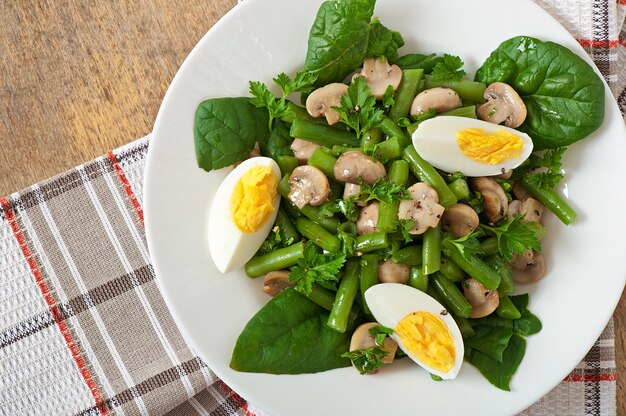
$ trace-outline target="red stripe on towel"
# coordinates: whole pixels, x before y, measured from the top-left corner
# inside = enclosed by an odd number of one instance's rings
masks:
[[[116,155],[110,150],[107,155],[109,159],[113,165],[119,179],[123,186],[125,191],[131,202],[140,220],[141,225],[144,226],[144,216],[142,208],[137,199],[133,191],[129,181],[119,163]]]

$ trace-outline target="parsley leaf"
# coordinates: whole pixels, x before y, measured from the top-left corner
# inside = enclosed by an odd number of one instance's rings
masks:
[[[382,98],[382,104],[385,109],[385,110],[389,110],[395,103],[394,96],[394,90],[393,88],[390,84],[385,91]]]
[[[321,205],[320,210],[320,214],[329,217],[333,216],[336,213],[341,212],[347,220],[352,222],[356,222],[358,217],[358,211],[356,205],[354,196],[351,196],[345,199],[339,199],[334,203],[327,202]]]
[[[409,243],[413,241],[411,234],[408,233],[415,228],[415,224],[414,220],[410,219],[399,219],[396,223],[396,227],[401,233],[405,243]]]
[[[360,373],[360,374],[364,374],[375,371],[383,365],[382,358],[389,354],[388,352],[378,347],[373,347],[365,349],[355,350],[342,354],[341,357],[349,358]]]
[[[473,232],[465,236],[454,240],[449,240],[450,243],[456,246],[463,257],[466,253],[471,254],[483,254],[484,250],[476,236],[480,233]]]
[[[381,123],[384,116],[382,109],[376,108],[376,100],[363,77],[356,77],[348,87],[347,94],[342,96],[340,100],[340,106],[331,107],[341,116],[341,122],[347,125],[354,130],[359,138],[362,136],[363,132],[377,126]]]
[[[440,81],[458,81],[462,80],[466,73],[462,68],[464,64],[461,58],[457,56],[446,54],[445,53],[442,60],[436,64],[432,72],[432,79]]]
[[[298,263],[291,270],[289,277],[289,281],[296,281],[306,294],[310,294],[313,283],[320,283],[320,284],[337,282],[339,278],[339,273],[346,259],[345,254],[322,254],[317,246],[313,243],[309,241],[305,245],[303,257],[298,259]]]
[[[315,89],[313,85],[317,78],[317,75],[311,72],[304,71],[296,73],[294,80],[284,73],[280,73],[273,81],[280,87],[283,92],[283,97],[286,97],[292,93],[297,92],[309,93]]]
[[[562,158],[567,148],[565,146],[553,149],[547,150],[542,157],[535,159],[536,167],[541,168],[546,168],[546,170],[542,172],[536,172],[528,173],[528,180],[540,188],[548,189],[552,190],[563,180],[564,176],[562,172]]]
[[[382,347],[384,346],[384,342],[386,337],[393,334],[393,329],[382,325],[378,325],[373,327],[368,330],[369,334],[373,337],[377,346]]]
[[[360,187],[359,194],[357,195],[357,199],[364,202],[368,202],[372,200],[376,200],[387,203],[392,203],[393,201],[410,200],[411,197],[407,189],[403,186],[387,180],[381,177],[372,185],[369,185],[361,181],[359,185]]]
[[[541,251],[541,245],[535,233],[534,228],[524,221],[522,216],[516,216],[514,219],[501,225],[495,227],[484,225],[479,226],[481,229],[497,237],[499,253],[503,260],[507,262],[512,259],[514,253],[522,253],[529,248],[537,251]]]
[[[346,257],[353,257],[356,251],[356,241],[355,237],[351,234],[343,231],[339,231],[337,235],[341,242],[341,251]]]
[[[258,256],[266,254],[279,248],[283,247],[281,234],[280,234],[278,226],[274,226],[271,231],[267,237],[263,242],[255,255]]]

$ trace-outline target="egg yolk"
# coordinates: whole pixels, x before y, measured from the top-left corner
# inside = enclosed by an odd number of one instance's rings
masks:
[[[521,138],[513,133],[504,130],[493,132],[487,132],[478,128],[469,128],[457,132],[457,144],[464,155],[477,162],[494,165],[514,158],[519,158],[522,152],[524,143]]]
[[[443,372],[449,371],[454,365],[456,352],[451,333],[449,329],[442,319],[435,315],[429,312],[420,311],[411,313],[397,323],[395,330],[405,348],[415,357],[421,362],[427,366]]]
[[[240,179],[235,186],[231,198],[231,215],[237,227],[244,233],[250,233],[258,231],[263,225],[274,210],[273,203],[277,193],[277,182],[271,166],[255,166],[247,171]]]

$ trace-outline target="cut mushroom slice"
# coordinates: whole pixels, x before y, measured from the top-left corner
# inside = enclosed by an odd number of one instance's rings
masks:
[[[515,198],[519,200],[524,200],[530,198],[531,196],[525,188],[521,181],[517,180],[519,181],[514,182],[514,183],[511,188],[511,191]]]
[[[380,325],[374,321],[362,324],[356,328],[351,338],[350,347],[350,351],[361,350],[376,347],[382,348],[384,350],[388,353],[381,360],[385,365],[393,362],[398,346],[397,342],[389,337],[386,337],[382,346],[377,345],[374,337],[369,332],[370,329]],[[377,369],[365,374],[374,374],[378,372],[378,369]]]
[[[451,110],[461,106],[461,100],[458,94],[452,89],[445,87],[435,87],[423,91],[415,97],[410,110],[410,115],[415,116],[426,112],[432,108],[439,113]]]
[[[493,224],[502,218],[504,214],[508,211],[508,200],[505,192],[495,179],[487,177],[474,177],[476,178],[471,178],[470,183],[473,189],[481,193],[483,197],[483,204],[488,220]]]
[[[470,234],[472,232],[478,227],[480,221],[478,215],[474,209],[468,205],[460,203],[457,203],[445,211],[441,220],[442,228],[444,231],[448,231],[456,238],[460,238]]]
[[[364,207],[360,209],[359,214],[356,225],[357,229],[357,234],[360,235],[376,232],[377,230],[376,226],[377,224],[379,212],[379,201],[373,201]]]
[[[378,265],[377,274],[378,272],[378,281],[381,283],[396,283],[405,284],[409,279],[410,272],[410,268],[406,265],[393,262],[390,258],[384,262]]]
[[[330,125],[336,124],[341,118],[340,116],[332,107],[340,105],[340,100],[341,96],[346,94],[348,89],[348,85],[341,83],[332,83],[315,90],[307,97],[306,104],[307,111],[311,116],[316,117],[325,116],[328,123]]]
[[[444,207],[438,204],[438,195],[435,190],[425,183],[419,182],[407,188],[412,198],[411,200],[405,200],[401,201],[399,207],[398,218],[403,220],[410,219],[414,221],[414,228],[408,232],[413,235],[422,234],[430,227],[436,227],[440,220],[444,211]]]
[[[300,164],[306,164],[313,153],[317,149],[322,147],[320,145],[303,139],[295,138],[292,143],[290,147],[299,163]]]
[[[315,167],[308,165],[297,166],[289,177],[290,191],[288,195],[289,200],[295,204],[300,209],[308,204],[315,206],[320,205],[327,200],[330,193],[330,185],[327,177],[322,171]]]
[[[523,254],[515,253],[510,263],[512,267],[512,278],[514,282],[524,284],[533,283],[544,277],[545,273],[545,259],[542,253],[537,252],[533,250],[526,250]]]
[[[377,179],[386,177],[386,171],[384,165],[379,162],[374,162],[372,158],[359,151],[348,151],[340,156],[335,163],[333,172],[337,181],[349,183],[359,184],[359,177],[365,183],[372,185]]]
[[[496,124],[500,124],[504,122],[505,126],[513,128],[519,127],[524,121],[527,114],[527,110],[523,101],[515,90],[507,84],[500,82],[496,82],[485,88],[484,98],[488,101],[477,109],[477,114],[480,119]]]
[[[278,270],[276,271],[272,271],[265,275],[264,280],[264,284],[263,291],[271,296],[275,296],[287,288],[296,284],[296,282],[289,281],[289,270]]]
[[[471,318],[481,318],[486,316],[495,311],[499,304],[499,293],[495,290],[489,290],[479,282],[473,278],[463,281],[463,288],[464,296],[472,306]]]
[[[350,183],[346,183],[344,188],[343,199],[345,200],[353,196],[355,196],[359,195],[360,191],[360,185]],[[367,205],[367,203],[357,199],[355,202],[357,206],[363,207]]]
[[[543,212],[545,208],[543,204],[537,200],[530,197],[524,200],[514,200],[509,203],[508,210],[508,215],[511,219],[516,216],[521,215],[524,217],[524,221],[540,223]]]
[[[352,80],[363,76],[372,93],[376,99],[382,99],[388,87],[391,86],[394,91],[398,88],[402,78],[402,70],[396,65],[390,65],[386,59],[369,58],[364,60],[362,72],[353,75]]]

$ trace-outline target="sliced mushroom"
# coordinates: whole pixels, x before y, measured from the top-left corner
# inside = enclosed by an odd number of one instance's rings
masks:
[[[353,75],[352,80],[358,77],[363,77],[370,89],[372,94],[377,99],[381,99],[389,86],[393,88],[394,92],[398,87],[402,78],[402,70],[396,65],[389,65],[389,62],[385,59],[368,58],[364,60],[362,72]]]
[[[330,193],[330,185],[328,179],[324,173],[317,168],[310,165],[304,165],[296,167],[290,176],[289,183],[291,188],[288,196],[289,200],[295,204],[299,209],[308,204],[315,206],[320,205],[327,200]]]
[[[425,183],[419,182],[407,188],[412,198],[411,200],[404,200],[400,202],[398,216],[399,219],[411,219],[414,223],[414,228],[408,232],[415,235],[424,233],[428,228],[437,226],[444,212],[444,207],[438,204],[438,195],[435,190]]]
[[[358,195],[360,192],[360,185],[350,183],[346,183],[344,189],[343,198],[344,200],[349,198],[349,197]],[[355,202],[357,206],[361,206],[362,207],[366,205],[366,203],[362,201],[358,200],[355,201]]]
[[[378,281],[381,283],[396,283],[405,284],[409,280],[410,268],[406,265],[393,262],[390,258],[384,262],[378,265],[377,271],[378,275]]]
[[[458,203],[444,211],[441,221],[442,229],[451,233],[456,238],[460,238],[470,234],[472,232],[479,226],[479,219],[478,215],[474,209],[468,205],[460,203]]]
[[[471,318],[479,318],[484,317],[492,313],[499,306],[499,293],[495,290],[489,290],[479,282],[473,278],[463,281],[463,286],[464,296],[472,306]]]
[[[346,84],[340,83],[332,83],[315,90],[307,97],[306,104],[307,112],[314,117],[320,117],[324,115],[329,125],[335,124],[340,120],[340,116],[332,107],[340,105],[340,100],[341,96],[346,94],[348,87]]]
[[[414,116],[427,112],[429,109],[433,108],[439,113],[451,110],[461,106],[461,100],[458,94],[452,89],[445,87],[435,87],[423,91],[415,97],[411,106],[410,114]]]
[[[500,82],[496,82],[485,88],[484,98],[488,101],[478,108],[477,114],[480,119],[496,124],[500,124],[504,122],[505,126],[513,128],[519,127],[524,121],[527,114],[527,110],[523,101],[515,90],[507,84]]]
[[[290,147],[294,154],[294,155],[298,160],[299,164],[306,164],[313,153],[317,149],[322,147],[315,143],[303,139],[295,138],[292,143]]]
[[[514,282],[524,284],[533,283],[544,277],[545,273],[545,259],[542,253],[537,252],[533,250],[526,250],[523,254],[515,253],[510,263],[512,267],[512,278]]]
[[[523,200],[530,198],[531,196],[528,192],[523,185],[521,181],[517,181],[512,185],[511,190],[512,194],[514,195],[516,199]]]
[[[348,151],[340,156],[335,163],[333,172],[337,181],[350,183],[359,184],[359,177],[365,183],[372,185],[377,179],[386,177],[386,171],[384,165],[379,162],[374,162],[372,158],[359,151]]]
[[[276,271],[272,271],[265,275],[264,280],[264,284],[263,291],[271,296],[275,296],[282,291],[288,287],[295,285],[296,282],[289,282],[289,270],[278,270]]]
[[[488,220],[492,223],[496,222],[504,216],[502,215],[508,211],[508,200],[505,192],[495,179],[487,177],[477,177],[471,178],[470,182],[473,189],[481,193],[483,197],[483,204]]]
[[[381,360],[383,363],[388,364],[393,362],[398,345],[395,340],[387,336],[382,346],[378,346],[373,336],[369,333],[369,329],[381,325],[375,322],[369,322],[360,325],[354,332],[351,338],[350,351],[366,349],[374,347],[379,347],[388,352]],[[366,374],[374,374],[378,372],[378,369],[377,369]]]
[[[541,223],[542,214],[545,208],[542,203],[533,198],[530,197],[524,200],[514,200],[509,203],[508,210],[508,216],[512,218],[516,216],[521,215],[524,217],[524,221],[535,222]]]
[[[373,201],[364,207],[360,209],[356,224],[357,228],[357,234],[360,235],[376,232],[377,230],[376,225],[377,225],[379,210],[379,205],[378,201]]]

